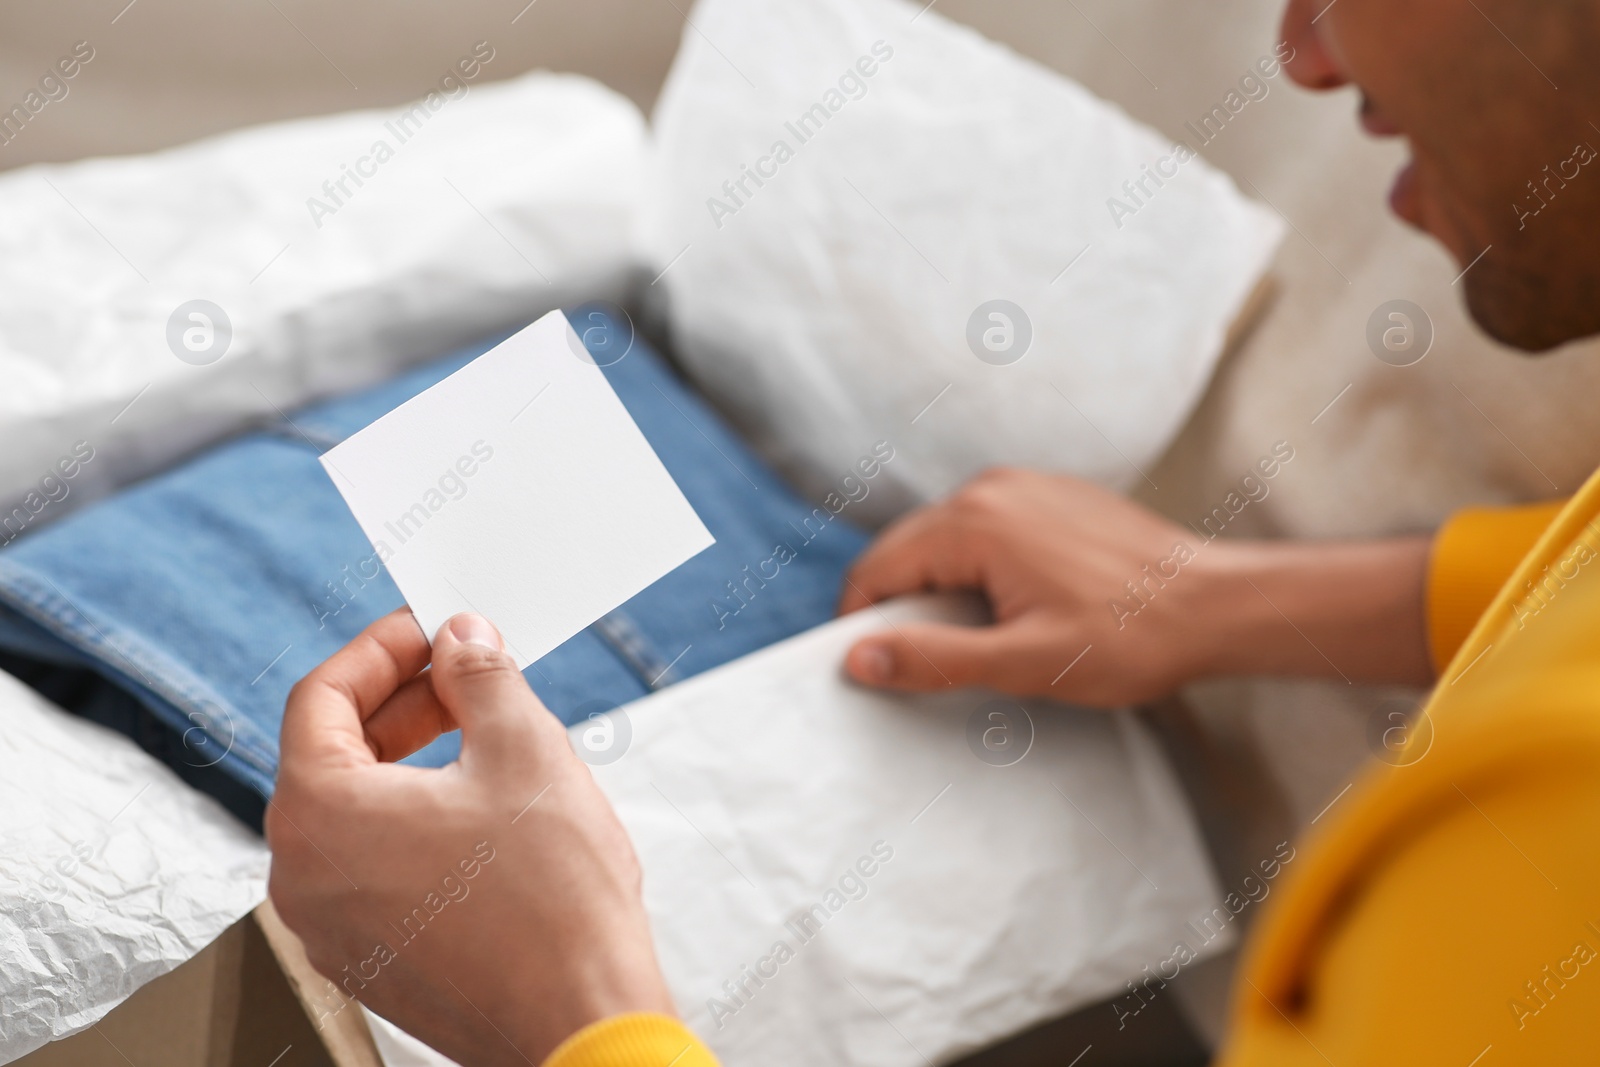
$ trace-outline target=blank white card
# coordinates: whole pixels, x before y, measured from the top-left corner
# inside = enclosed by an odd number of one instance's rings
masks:
[[[430,639],[452,614],[473,610],[498,625],[519,667],[526,667],[715,541],[559,311],[554,311],[323,454],[321,461]]]

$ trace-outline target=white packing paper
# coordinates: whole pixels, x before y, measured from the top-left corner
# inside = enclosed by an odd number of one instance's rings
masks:
[[[634,234],[646,141],[643,117],[630,101],[590,78],[540,72],[502,80],[514,61],[501,57],[465,88],[432,102],[296,119],[240,129],[160,152],[12,169],[0,175],[0,513],[9,514],[79,439],[94,446],[97,458],[70,482],[71,496],[40,513],[39,522],[162,468],[210,442],[319,397],[343,393],[568,303],[622,295],[634,270]],[[196,299],[214,303],[209,330],[190,335]]]
[[[646,246],[669,296],[673,351],[688,373],[792,482],[819,500],[869,443],[889,436],[898,458],[855,517],[876,526],[915,504],[945,495],[988,466],[1011,465],[1068,473],[1126,490],[1160,457],[1203,392],[1234,324],[1270,261],[1285,227],[1273,211],[1241,194],[1226,174],[1192,154],[1177,164],[1173,142],[1069,79],[947,18],[922,0],[698,0],[652,120],[657,166],[645,204]]]
[[[321,461],[429,637],[453,614],[472,610],[496,622],[519,667],[526,667],[714,541],[562,314],[556,310],[326,452]]]
[[[973,690],[918,696],[885,695],[846,681],[839,665],[858,636],[917,618],[971,619],[971,602],[916,599],[853,614],[628,705],[614,731],[628,749],[594,771],[636,844],[645,872],[645,896],[664,968],[684,1019],[730,1067],[846,1063],[859,1067],[925,1067],[1125,990],[1125,981],[1168,958],[1180,939],[1202,957],[1227,945],[1226,934],[1204,943],[1192,929],[1222,899],[1188,804],[1154,739],[1131,714],[1093,712]],[[584,727],[571,733],[582,751]]]
[[[141,986],[188,960],[264,899],[269,859],[265,844],[209,798],[197,792],[123,736],[64,712],[11,676],[0,671],[0,1063],[9,1062],[46,1043],[89,1027]]]
[[[1212,912],[1222,898],[1186,801],[1154,739],[1131,714],[1094,712],[967,689],[920,697],[871,692],[844,680],[839,670],[846,648],[863,633],[918,618],[971,619],[970,602],[916,598],[857,613],[663,690],[569,732],[634,841],[643,867],[646,904],[668,983],[685,1020],[729,1067],[927,1067],[1079,1008],[1127,992],[1125,983],[1170,961],[1180,940],[1202,959],[1232,944],[1231,928],[1218,929]],[[449,1063],[385,1023],[380,1043],[391,1067]]]

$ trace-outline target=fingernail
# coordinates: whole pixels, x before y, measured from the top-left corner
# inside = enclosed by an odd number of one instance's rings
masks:
[[[465,613],[454,616],[449,622],[449,628],[453,636],[462,643],[482,646],[500,650],[502,646],[498,632],[488,620],[479,615],[471,613]]]
[[[880,645],[869,645],[858,649],[855,658],[858,676],[863,680],[878,683],[886,682],[891,678],[893,670],[893,658],[889,650]]]

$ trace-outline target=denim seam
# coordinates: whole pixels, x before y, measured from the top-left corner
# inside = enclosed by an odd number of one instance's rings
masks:
[[[187,672],[116,625],[109,624],[118,639],[115,643],[104,628],[70,603],[46,578],[47,591],[29,571],[7,562],[0,562],[0,599],[63,642],[89,654],[99,669],[112,671],[131,692],[145,691],[165,701],[182,716],[183,722],[167,724],[184,732],[194,728],[227,750],[215,763],[234,757],[267,783],[273,780],[272,746],[264,742],[256,724],[200,685],[186,679]],[[207,705],[227,715],[233,738],[220,738],[196,721],[211,718]],[[161,709],[151,708],[159,717]],[[133,675],[122,667],[132,667]]]
[[[667,687],[680,679],[671,662],[664,659],[631,616],[621,609],[617,609],[597,620],[590,628],[632,670],[647,689],[653,691]]]

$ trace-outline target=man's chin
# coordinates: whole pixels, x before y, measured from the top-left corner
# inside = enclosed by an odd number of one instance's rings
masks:
[[[1409,161],[1397,174],[1389,194],[1389,206],[1393,214],[1406,225],[1432,238],[1464,269],[1482,250],[1483,244],[1469,250],[1472,241],[1464,236],[1464,228],[1451,212],[1441,209],[1441,203],[1421,176],[1415,161]]]
[[[1402,221],[1417,229],[1429,232],[1425,224],[1415,162],[1408,162],[1398,173],[1389,192],[1389,205],[1392,212]]]
[[[1493,261],[1496,250],[1491,250],[1462,280],[1468,314],[1482,331],[1498,342],[1530,354],[1543,354],[1566,344],[1600,333],[1600,310],[1593,301],[1580,299],[1566,286],[1529,272],[1522,272]]]
[[[1519,254],[1504,239],[1488,240],[1463,218],[1456,217],[1431,191],[1412,160],[1397,175],[1389,197],[1390,208],[1401,221],[1436,240],[1457,264],[1468,312],[1480,329],[1494,340],[1529,353],[1540,353],[1600,332],[1600,309],[1594,301],[1572,299],[1567,279],[1549,277],[1550,272],[1528,268],[1514,261]]]

